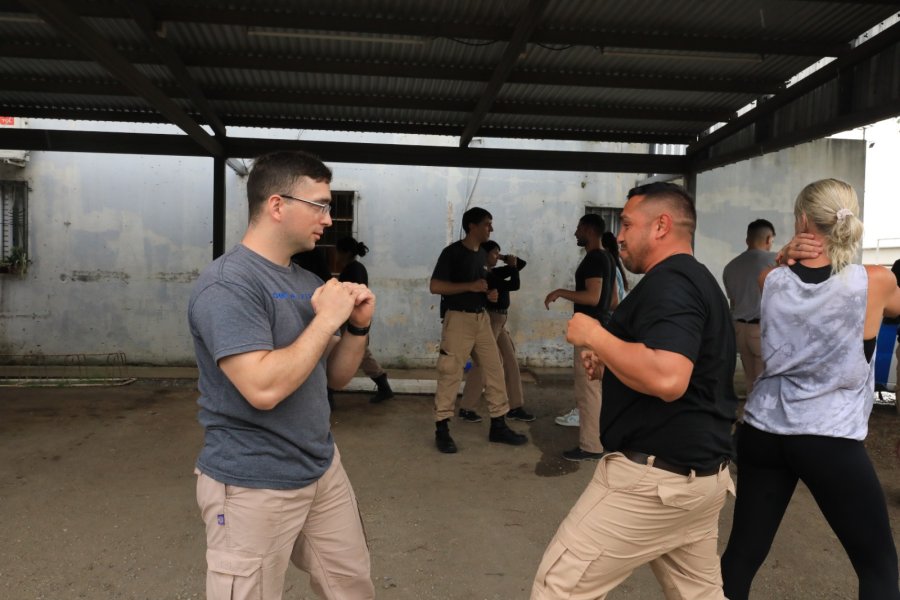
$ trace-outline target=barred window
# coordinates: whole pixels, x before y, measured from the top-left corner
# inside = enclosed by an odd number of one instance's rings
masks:
[[[599,214],[604,221],[606,226],[606,230],[611,232],[617,235],[620,227],[620,219],[622,208],[586,206],[585,209],[585,214]]]
[[[9,265],[28,256],[27,205],[28,184],[23,181],[0,181],[0,265]]]
[[[339,191],[331,190],[332,202],[332,226],[326,229],[321,239],[317,242],[317,246],[323,248],[326,254],[327,262],[332,273],[336,275],[336,250],[335,245],[339,239],[349,236],[354,236],[355,232],[354,222],[355,218],[355,207],[356,191]]]

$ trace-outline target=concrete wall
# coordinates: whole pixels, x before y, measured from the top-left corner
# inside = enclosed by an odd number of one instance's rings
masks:
[[[712,272],[720,282],[724,266],[735,256],[746,249],[746,225],[757,218],[767,218],[776,227],[776,238],[773,250],[780,249],[794,234],[793,205],[797,195],[805,185],[819,179],[833,177],[846,181],[854,187],[862,205],[865,191],[865,142],[857,140],[833,139],[822,139],[736,164],[716,169],[700,174],[697,179],[698,231],[695,244],[695,254]]]
[[[29,252],[32,262],[26,277],[0,276],[0,354],[58,354],[124,352],[131,363],[193,364],[193,352],[185,318],[187,300],[196,275],[211,260],[212,159],[63,153],[32,153],[27,167],[0,166],[0,178],[29,181]],[[524,364],[552,366],[570,364],[572,354],[563,334],[572,305],[559,300],[548,312],[541,303],[548,290],[574,286],[574,270],[582,255],[573,238],[574,228],[586,205],[621,206],[637,175],[517,171],[335,164],[333,189],[358,191],[356,235],[372,249],[364,260],[380,302],[371,348],[387,366],[432,366],[436,357],[439,338],[438,298],[428,293],[428,280],[440,250],[459,236],[461,215],[468,206],[482,206],[494,213],[495,237],[505,252],[517,253],[529,261],[520,291],[514,295],[509,324]],[[227,247],[238,242],[246,223],[245,180],[227,170]],[[550,149],[645,152],[644,145],[557,143]],[[307,138],[358,141],[359,135],[322,133]],[[406,136],[373,136],[365,141],[411,143]],[[447,138],[427,138],[421,144],[452,144]],[[484,147],[505,147],[501,142],[488,142]],[[506,147],[522,147],[525,142],[508,142]]]
[[[24,278],[0,275],[0,354],[59,354],[125,352],[130,363],[193,364],[193,353],[184,315],[193,280],[211,258],[212,159],[63,153],[32,153],[27,167],[0,166],[0,178],[29,181],[29,248],[32,265]],[[574,287],[574,270],[583,255],[574,240],[574,228],[586,205],[622,207],[627,192],[640,175],[335,164],[332,188],[358,192],[356,236],[371,248],[364,261],[379,302],[371,349],[386,366],[432,366],[439,341],[438,297],[428,293],[428,280],[441,248],[460,237],[461,214],[470,206],[482,206],[493,213],[496,239],[504,250],[528,259],[520,291],[514,294],[509,325],[523,363],[534,366],[571,365],[571,348],[563,338],[572,304],[559,300],[546,311],[542,298],[555,287]],[[746,223],[758,217],[770,218],[778,229],[778,243],[787,239],[792,228],[791,204],[800,187],[817,178],[837,175],[862,190],[865,147],[856,141],[824,140],[698,176],[699,229],[696,254],[718,277],[728,259],[742,250]],[[238,242],[246,224],[245,180],[227,170],[227,247]],[[646,146],[559,142],[550,149],[642,152]],[[307,138],[358,141],[358,135],[318,133]],[[366,141],[413,143],[408,136],[374,136]],[[484,147],[520,147],[525,143],[490,141]],[[419,144],[453,144],[446,138],[424,138]]]

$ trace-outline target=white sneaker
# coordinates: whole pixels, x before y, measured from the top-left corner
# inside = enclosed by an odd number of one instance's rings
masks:
[[[555,418],[555,423],[562,426],[575,427],[579,427],[580,423],[579,412],[577,408],[575,408],[570,411],[564,415]]]

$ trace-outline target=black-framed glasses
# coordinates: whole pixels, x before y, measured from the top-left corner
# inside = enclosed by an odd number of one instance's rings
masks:
[[[319,210],[321,214],[330,214],[332,210],[332,203],[324,203],[307,200],[302,198],[296,197],[286,194],[277,194],[282,198],[290,200],[299,201],[311,205],[315,207]]]

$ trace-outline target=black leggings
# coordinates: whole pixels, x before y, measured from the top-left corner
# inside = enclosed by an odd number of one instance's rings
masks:
[[[791,436],[768,434],[743,423],[739,429],[737,443],[738,483],[733,525],[727,547],[721,561],[725,595],[731,600],[746,600],[754,577],[768,552],[799,478],[807,485],[824,516],[844,547],[859,579],[859,600],[900,600],[898,585],[898,558],[891,531],[884,494],[862,441],[807,435]]]

